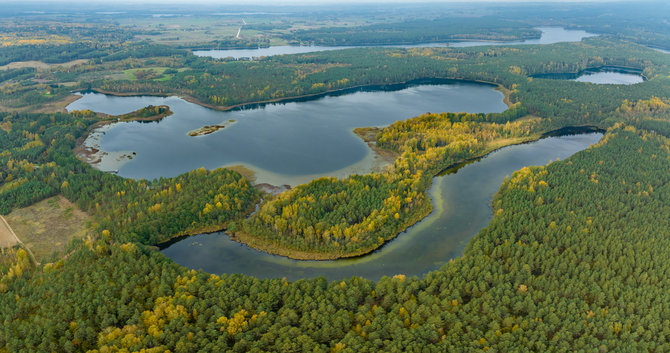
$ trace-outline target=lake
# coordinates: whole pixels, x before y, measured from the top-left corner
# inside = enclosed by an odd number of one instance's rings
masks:
[[[465,41],[445,43],[425,43],[409,45],[352,46],[272,46],[267,48],[249,49],[204,50],[197,50],[193,51],[193,55],[212,57],[218,59],[231,57],[237,59],[289,54],[300,54],[304,53],[365,47],[399,47],[404,48],[427,47],[462,47],[487,46],[518,45],[547,44],[552,44],[562,42],[577,42],[585,38],[597,36],[594,34],[579,30],[569,30],[559,27],[538,27],[537,29],[541,31],[541,37],[538,39],[508,42],[482,41]]]
[[[586,82],[596,84],[612,84],[629,85],[644,82],[644,80],[642,76],[634,74],[629,74],[611,71],[607,71],[605,72],[587,73],[583,74],[578,77],[574,79],[574,81],[581,82]]]
[[[662,53],[669,54],[670,54],[670,50],[663,49],[655,47],[648,47],[651,49]]]
[[[642,75],[642,71],[634,69],[614,66],[605,66],[603,67],[587,69],[576,73],[554,73],[533,75],[532,77],[537,78],[569,80],[580,82],[585,82],[595,84],[610,84],[629,85],[644,82],[645,79]]]
[[[373,280],[397,274],[418,275],[437,269],[451,258],[460,256],[468,241],[490,222],[492,218],[490,204],[493,194],[499,189],[504,177],[525,166],[532,165],[544,165],[553,160],[566,158],[600,140],[602,133],[586,134],[544,138],[535,142],[503,148],[450,174],[436,177],[429,192],[435,209],[430,215],[373,253],[362,257],[331,261],[299,261],[260,252],[232,240],[223,232],[195,236],[183,239],[162,250],[163,254],[177,263],[190,268],[203,270],[212,273],[240,273],[260,278],[285,277],[290,280],[323,276],[333,281],[354,276],[359,276]]]
[[[68,110],[88,109],[115,115],[130,112],[149,105],[169,105],[174,114],[156,123],[122,122],[106,126],[90,134],[86,143],[108,153],[96,167],[117,169],[120,176],[146,179],[174,176],[203,166],[210,169],[227,165],[243,165],[256,172],[258,183],[297,185],[325,175],[343,177],[353,173],[364,174],[382,165],[370,148],[351,131],[356,127],[382,126],[426,112],[500,112],[506,109],[502,94],[491,85],[440,80],[401,85],[362,88],[341,93],[283,103],[253,105],[225,112],[208,109],[175,97],[120,97],[85,92],[81,98],[68,106]],[[598,141],[601,133],[546,138],[532,143],[504,148],[462,168],[458,172],[436,177],[430,190],[434,211],[427,217],[372,254],[357,258],[332,261],[298,261],[257,251],[232,240],[223,232],[195,236],[183,239],[162,250],[165,255],[184,266],[214,273],[242,273],[258,277],[285,277],[292,280],[321,276],[331,279],[360,276],[375,280],[382,276],[395,274],[418,275],[437,268],[451,258],[460,256],[467,242],[491,220],[490,200],[505,176],[527,165],[543,165],[558,158],[566,158]],[[224,124],[225,128],[208,136],[188,136],[189,131],[211,124]],[[104,159],[113,160],[105,165]]]
[[[177,97],[151,97],[147,96],[119,97],[88,92],[67,107],[69,111],[86,109],[116,115],[127,113],[149,105],[168,105],[174,114],[156,123],[122,122],[106,126],[91,133],[84,144],[102,151],[97,154],[101,161],[93,166],[106,171],[117,170],[122,177],[150,179],[175,176],[202,167],[213,169],[225,166],[242,165],[256,172],[257,183],[298,185],[322,176],[344,177],[353,173],[365,174],[383,167],[385,163],[352,131],[355,127],[382,126],[428,112],[502,112],[507,108],[503,101],[504,96],[491,85],[441,80],[432,80],[433,84],[414,84],[363,88],[350,91],[346,94],[332,94],[313,99],[260,105],[229,111],[217,111],[187,102]],[[227,127],[212,134],[201,136],[188,136],[189,132],[204,126],[220,124]]]

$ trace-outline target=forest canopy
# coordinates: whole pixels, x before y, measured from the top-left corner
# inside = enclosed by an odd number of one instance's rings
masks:
[[[464,6],[461,20],[416,19],[413,11],[392,14],[394,23],[366,22],[341,9],[350,24],[329,16],[330,25],[309,27],[313,13],[292,22],[283,17],[264,23],[265,14],[247,15],[250,24],[231,22],[253,35],[165,45],[154,42],[157,37],[170,42],[172,27],[139,28],[106,21],[54,21],[1,21],[0,72],[0,215],[60,194],[92,217],[92,234],[67,244],[65,256],[38,264],[24,245],[0,251],[0,352],[215,352],[226,351],[403,352],[407,351],[670,352],[670,95],[670,56],[639,44],[662,46],[670,43],[663,3],[654,11],[615,6],[617,11],[604,15],[590,4],[572,16],[558,4],[550,5],[554,23],[591,30],[603,36],[578,42],[546,45],[463,48],[363,48],[242,60],[202,58],[188,52],[194,42],[208,48],[265,46],[278,40],[327,44],[389,44],[475,39],[514,40],[537,37],[537,5],[527,4],[474,17]],[[386,171],[343,178],[321,178],[272,197],[236,171],[197,169],[172,178],[133,180],[96,170],[76,157],[72,149],[95,127],[116,120],[158,120],[170,114],[168,106],[151,106],[123,116],[111,117],[89,111],[60,112],[74,91],[91,89],[114,94],[178,95],[217,110],[324,94],[344,94],[363,87],[454,79],[487,82],[504,90],[509,109],[497,114],[427,113],[366,131],[372,144],[397,158]],[[524,168],[507,177],[491,202],[493,217],[489,225],[470,240],[462,255],[417,278],[391,273],[375,282],[357,276],[331,282],[322,277],[289,281],[280,278],[260,279],[242,274],[208,273],[179,266],[161,253],[155,245],[183,236],[225,229],[232,235],[253,237],[269,251],[331,259],[368,253],[427,215],[433,207],[426,191],[435,175],[446,168],[510,144],[535,140],[554,130],[574,126],[608,130],[599,143],[562,161]],[[641,72],[647,80],[635,85],[597,85],[537,77],[549,73],[573,73],[605,66],[620,66]],[[491,15],[508,13],[498,24],[487,24]],[[191,36],[197,28],[186,27],[179,35]]]

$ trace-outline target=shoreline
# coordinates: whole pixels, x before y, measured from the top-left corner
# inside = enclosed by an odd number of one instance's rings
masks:
[[[396,232],[393,236],[387,237],[381,245],[368,247],[352,252],[347,253],[331,252],[312,252],[301,250],[295,250],[282,245],[276,244],[271,241],[264,238],[258,237],[243,231],[231,232],[226,234],[230,239],[246,246],[252,249],[271,255],[280,256],[295,260],[304,261],[326,261],[341,260],[361,257],[366,256],[380,250],[385,245],[408,229],[415,225],[432,213],[433,210],[432,201],[423,206],[421,211],[416,216],[409,219],[406,226],[401,226],[402,230]]]
[[[633,75],[638,75],[643,78],[643,82],[649,81],[649,78],[644,74],[644,70],[636,67],[620,65],[602,65],[600,66],[590,67],[579,70],[575,72],[564,72],[550,73],[534,74],[527,77],[543,79],[555,79],[550,77],[553,75],[573,75],[578,76],[590,73],[607,72],[614,72]]]
[[[272,243],[272,241],[264,238],[255,236],[243,231],[229,232],[223,226],[218,230],[187,235],[182,235],[164,243],[156,244],[161,250],[175,243],[193,235],[206,234],[222,231],[232,240],[257,251],[271,255],[286,257],[294,260],[305,261],[328,261],[348,259],[366,256],[381,250],[391,241],[419,223],[433,212],[433,202],[428,193],[435,178],[447,171],[461,168],[474,161],[484,158],[492,153],[507,147],[535,142],[547,137],[568,135],[582,133],[589,133],[604,132],[599,127],[590,126],[570,126],[552,130],[539,134],[513,140],[506,144],[492,143],[480,154],[470,158],[462,159],[436,171],[430,179],[425,191],[426,199],[431,200],[423,208],[393,235],[385,238],[381,245],[370,247],[349,253],[319,252],[311,252],[300,250],[295,250],[282,245]]]
[[[349,253],[314,252],[295,250],[273,243],[269,240],[249,234],[243,231],[238,231],[230,234],[226,233],[231,239],[259,251],[274,255],[282,256],[298,260],[332,260],[364,256],[379,250],[391,240],[422,220],[433,211],[432,199],[415,215],[410,219],[392,235],[387,237],[381,245],[377,245]],[[543,135],[535,135],[521,140],[505,141],[502,145],[494,142],[489,146],[482,153],[467,159],[461,160],[434,172],[426,186],[426,195],[430,200],[427,191],[432,185],[433,179],[445,170],[452,169],[469,161],[479,159],[499,149],[516,144],[534,142],[545,136]],[[369,146],[373,153],[386,161],[393,163],[398,155],[394,152],[376,147],[374,143],[375,138],[371,133],[376,132],[376,128],[358,128],[353,131]],[[193,235],[225,231],[226,227],[221,225],[198,228],[173,236],[169,240],[155,245],[162,249],[176,242]],[[508,107],[512,104],[510,100],[511,90],[500,84],[490,82],[473,80],[435,78],[427,80],[444,81],[471,82],[490,85],[503,94],[503,101]],[[350,88],[309,95],[305,95],[294,99],[306,98],[325,95],[336,92],[345,92],[367,87],[380,86],[371,84],[356,86]],[[98,89],[93,90],[99,93],[121,96],[135,96],[138,94],[106,92]],[[227,107],[218,107],[217,110],[230,110],[236,107],[264,104],[260,103],[248,103]],[[390,84],[382,86],[421,84],[419,79],[395,84]],[[102,126],[114,122],[109,120],[92,125],[91,132]],[[193,99],[194,103],[207,107],[207,104],[203,104],[188,95],[184,100]],[[277,101],[289,100],[294,98],[283,98]]]
[[[434,84],[473,83],[494,86],[496,90],[503,94],[503,101],[509,109],[513,104],[510,97],[512,90],[498,83],[488,81],[459,78],[434,77],[409,80],[395,83],[379,84],[374,83],[358,85],[346,88],[330,90],[323,92],[290,97],[285,97],[269,100],[242,103],[230,106],[218,106],[202,102],[193,96],[188,95],[162,94],[138,92],[114,92],[92,87],[90,91],[111,96],[124,97],[148,96],[155,97],[168,97],[175,96],[188,102],[207,108],[219,111],[229,111],[246,107],[252,108],[269,104],[316,99],[333,94],[343,94],[352,93],[365,88],[380,87],[401,86],[398,91],[412,85]],[[394,152],[376,147],[373,143],[357,133],[356,129],[369,129],[365,127],[354,129],[354,133],[361,137],[371,150],[373,154],[388,163],[392,164],[397,156]],[[74,150],[85,155],[83,148],[83,142],[96,130],[106,125],[115,123],[120,121],[107,120],[103,123],[99,122],[90,126],[80,143],[78,139]],[[91,165],[99,164],[100,160],[92,160],[87,155],[88,159],[83,161]],[[83,97],[73,93],[71,103]],[[135,112],[131,112],[120,116],[107,116],[108,119],[130,115]],[[168,114],[162,117],[168,116],[173,114],[168,105]],[[102,149],[93,153],[108,153]],[[148,119],[143,121],[156,121],[161,119]],[[121,122],[133,121],[132,118]],[[136,112],[144,108],[139,108]],[[78,158],[79,154],[75,153]]]
[[[367,144],[370,149],[379,157],[390,165],[394,165],[393,164],[399,155],[397,152],[386,149],[381,148],[376,145],[376,135],[380,128],[376,127],[364,127],[360,128],[354,128],[353,133],[361,138],[363,142]]]
[[[167,97],[176,96],[190,103],[196,104],[203,107],[219,111],[228,111],[247,107],[251,108],[256,106],[277,103],[288,103],[308,99],[316,99],[333,94],[346,94],[361,89],[373,87],[405,86],[416,85],[466,83],[475,83],[493,86],[507,97],[505,91],[512,92],[500,83],[474,79],[446,77],[427,77],[403,81],[387,83],[373,83],[361,84],[345,88],[334,89],[316,93],[262,100],[234,104],[229,106],[223,106],[215,105],[203,102],[197,98],[187,94],[171,93],[135,92],[115,92],[97,88],[91,88],[90,91],[111,96],[124,97],[150,96],[153,97]],[[499,90],[499,86],[506,90]],[[397,89],[399,90],[407,87]]]
[[[391,44],[385,43],[369,43],[347,44],[345,43],[333,45],[326,45],[313,43],[308,45],[297,44],[271,45],[266,46],[244,47],[216,48],[185,48],[191,51],[215,51],[238,50],[245,50],[266,49],[279,46],[302,47],[325,47],[329,48],[350,47],[345,49],[376,48],[392,48],[404,46],[417,46],[425,44],[446,44],[445,48],[460,48],[449,46],[450,44],[464,42],[490,42],[498,44],[506,44],[519,42],[529,40],[534,40],[541,39],[542,33],[538,36],[519,36],[513,39],[493,39],[471,38],[464,37],[460,38],[452,38],[441,40],[409,41],[405,42],[396,42]],[[346,50],[344,49],[332,49],[335,50]],[[534,29],[540,28],[536,26]]]
[[[96,146],[87,146],[85,143],[92,134],[97,133],[99,129],[117,122],[129,122],[136,121],[145,123],[159,121],[173,114],[169,107],[170,106],[162,105],[158,108],[166,108],[167,110],[163,113],[147,117],[133,117],[133,115],[147,107],[125,114],[115,116],[102,113],[96,113],[99,119],[98,121],[90,125],[86,130],[76,141],[72,152],[78,159],[94,168],[102,171],[99,167],[102,162],[104,157],[114,154],[114,152],[105,151]],[[81,95],[73,95],[78,99],[82,97]]]
[[[413,218],[409,221],[409,225],[405,226],[395,234],[386,238],[382,244],[373,248],[367,248],[354,252],[345,254],[337,253],[330,253],[308,252],[300,250],[293,250],[284,246],[271,243],[271,241],[240,231],[230,234],[226,233],[231,239],[248,247],[267,254],[281,256],[296,260],[307,261],[319,261],[338,260],[365,256],[381,250],[388,243],[417,224],[431,214],[433,210],[433,204],[428,192],[435,178],[444,172],[456,168],[460,168],[474,161],[484,158],[492,153],[507,147],[535,142],[547,137],[569,135],[582,132],[587,133],[603,132],[603,130],[594,126],[570,126],[545,132],[540,134],[514,140],[509,143],[501,145],[492,142],[482,153],[475,156],[457,161],[445,167],[438,170],[430,179],[425,191],[426,197],[430,201],[422,212],[417,213],[417,217]]]

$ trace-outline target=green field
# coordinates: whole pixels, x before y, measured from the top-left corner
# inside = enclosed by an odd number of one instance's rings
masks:
[[[81,239],[91,232],[94,226],[94,222],[92,218],[62,196],[56,196],[41,201],[33,205],[15,210],[5,217],[7,221],[21,241],[32,251],[39,262],[48,262],[52,255],[58,255],[62,256],[72,239]]]

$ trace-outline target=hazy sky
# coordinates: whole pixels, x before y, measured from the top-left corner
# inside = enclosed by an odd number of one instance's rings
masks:
[[[508,3],[536,3],[538,4],[561,3],[637,3],[664,2],[669,0],[0,0],[0,4],[22,5],[23,4],[34,7],[40,4],[64,5],[69,6],[74,4],[78,4],[96,6],[100,5],[118,8],[127,5],[148,5],[152,6],[157,5],[177,5],[196,6],[200,4],[208,6],[234,6],[238,8],[247,6],[275,6],[294,5],[298,6],[331,5],[348,5],[381,4],[385,3],[396,4],[404,3],[409,4],[434,3],[447,4],[456,4],[489,3],[493,4]],[[2,6],[0,6],[0,14],[2,11]]]
[[[546,3],[577,2],[649,2],[642,0],[115,0],[110,3],[125,3],[138,4],[144,3],[149,4],[165,3],[176,4],[191,4],[196,3],[219,4],[228,4],[242,6],[246,4],[252,4],[257,5],[261,4],[270,5],[295,4],[309,4],[311,5],[339,3],[426,3],[434,2],[435,3],[461,3],[484,2],[492,2],[496,3],[507,2],[525,2]],[[109,0],[0,0],[0,3],[11,3],[15,4],[24,3],[75,3],[79,2],[92,3],[109,3]]]

